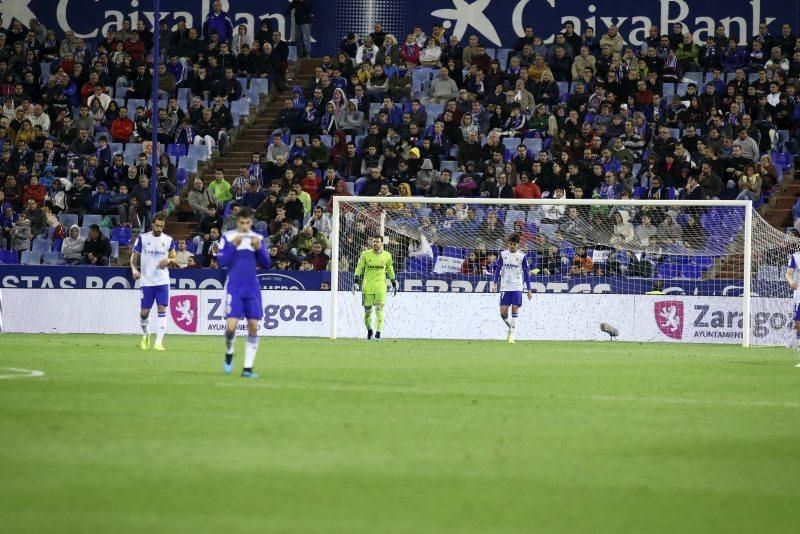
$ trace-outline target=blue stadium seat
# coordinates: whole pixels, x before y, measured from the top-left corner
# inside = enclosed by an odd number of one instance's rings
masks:
[[[52,243],[50,239],[38,238],[32,241],[31,251],[36,252],[43,254],[51,250]]]
[[[526,220],[526,212],[519,210],[510,210],[506,213],[505,222],[505,228],[508,233],[513,229],[514,222],[519,220],[525,222]]]
[[[236,111],[241,116],[250,116],[250,111],[249,104],[243,100],[233,101],[230,107],[231,112]]]
[[[197,159],[189,156],[182,158],[179,164],[179,168],[183,168],[190,173],[197,173]]]
[[[16,251],[8,250],[0,250],[0,264],[19,264],[19,259],[18,255]]]
[[[254,78],[250,80],[250,89],[257,89],[260,94],[268,94],[269,83],[268,79],[264,78]]]
[[[182,168],[178,168],[176,171],[176,179],[178,190],[182,189],[186,186],[187,178],[187,173],[186,169]]]
[[[321,143],[330,149],[333,145],[333,137],[330,135],[321,135],[320,137]]]
[[[658,268],[658,273],[660,278],[668,279],[677,278],[681,276],[682,270],[683,265],[679,263],[661,263]]]
[[[497,50],[496,57],[500,65],[501,70],[506,68],[510,56],[514,51],[511,49],[501,49],[503,48]]]
[[[664,83],[663,86],[662,91],[662,95],[665,97],[670,97],[674,95],[675,93],[675,84],[673,83]]]
[[[516,148],[520,145],[520,140],[516,138],[503,138],[503,144],[506,149],[512,151],[512,154],[516,155]]]
[[[407,260],[406,269],[407,271],[423,273],[429,272],[432,268],[434,264],[432,258],[411,257]]]
[[[690,80],[694,83],[699,86],[703,83],[703,72],[687,72],[684,74],[684,78]]]
[[[495,59],[496,57],[496,52],[497,52],[495,48],[485,48],[486,56],[487,54],[490,58]],[[501,63],[501,70],[503,69],[503,65]]]
[[[20,259],[20,263],[24,265],[40,265],[42,258],[42,253],[38,252],[28,251],[23,251]]]
[[[58,219],[61,224],[64,228],[67,234],[71,226],[78,224],[78,215],[74,214],[68,214],[63,212],[58,215]]]
[[[701,266],[689,263],[683,265],[681,272],[681,277],[689,279],[698,279],[702,278],[704,270]]]
[[[296,62],[298,58],[298,54],[297,47],[295,46],[288,46],[289,50],[287,58],[289,62]]]
[[[61,253],[57,251],[52,251],[50,252],[45,252],[43,256],[43,263],[46,265],[66,265],[66,261]]]
[[[542,140],[539,138],[524,138],[523,143],[529,150],[538,155],[538,153],[542,151]]]
[[[453,172],[455,172],[457,162],[455,161],[442,160],[440,163],[440,166],[439,170],[442,171],[446,169],[451,170],[451,176]]]
[[[647,193],[647,188],[643,187],[635,187],[633,191],[633,198],[636,199],[642,199]]]
[[[95,224],[100,225],[102,219],[102,215],[87,214],[83,216],[82,226],[88,228],[90,225]]]
[[[178,157],[187,155],[187,149],[186,145],[180,144],[169,144],[166,148],[166,153],[171,156],[178,156]]]
[[[111,250],[111,256],[109,256],[113,259],[118,259],[119,255],[120,243],[117,241],[112,240],[111,242],[110,240]]]
[[[204,145],[188,145],[188,154],[187,158],[192,158],[198,161],[204,161],[208,159],[208,148]]]
[[[463,248],[447,246],[444,246],[441,255],[451,257],[466,258],[468,254],[468,250]]]
[[[112,240],[118,242],[121,246],[125,246],[130,244],[132,238],[131,231],[130,227],[117,227],[112,229]]]

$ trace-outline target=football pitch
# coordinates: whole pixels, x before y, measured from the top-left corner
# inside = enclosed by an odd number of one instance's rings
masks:
[[[2,334],[0,342],[0,532],[454,532],[676,533],[798,532],[800,493],[800,373],[793,350],[681,344],[494,342],[385,340],[379,343],[262,337],[256,368],[262,378],[251,380],[221,374],[223,339],[214,337],[167,336],[167,352],[140,351],[135,336]],[[239,371],[243,343],[236,340]]]

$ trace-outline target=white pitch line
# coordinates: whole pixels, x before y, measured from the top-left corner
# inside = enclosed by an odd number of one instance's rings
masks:
[[[45,375],[44,371],[27,369],[7,367],[2,367],[0,370],[10,371],[14,374],[0,374],[0,379],[8,379],[29,378],[33,378],[42,377]]]

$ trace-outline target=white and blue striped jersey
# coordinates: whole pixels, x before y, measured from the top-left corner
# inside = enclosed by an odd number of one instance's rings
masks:
[[[168,268],[158,269],[158,264],[169,255],[170,251],[174,249],[174,245],[173,238],[162,232],[159,236],[155,236],[150,232],[139,234],[133,249],[140,257],[140,264],[139,269],[141,274],[140,283],[142,287],[170,285],[170,276]]]
[[[498,287],[498,292],[525,291],[530,291],[530,277],[528,264],[526,254],[521,251],[513,252],[506,250],[500,252],[495,268],[494,275],[495,284],[499,282]]]

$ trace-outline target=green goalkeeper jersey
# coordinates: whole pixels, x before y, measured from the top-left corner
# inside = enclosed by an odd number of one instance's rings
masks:
[[[362,283],[362,292],[366,294],[371,294],[386,293],[387,289],[386,283],[386,279],[395,280],[395,274],[391,255],[387,252],[383,251],[376,253],[371,249],[362,252],[355,271],[355,275],[363,278]]]

